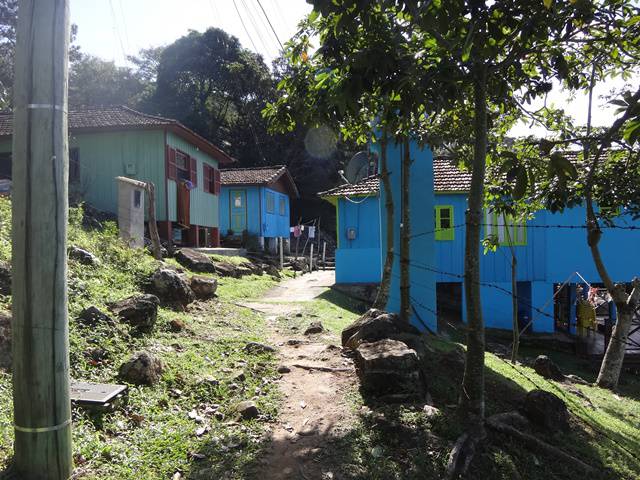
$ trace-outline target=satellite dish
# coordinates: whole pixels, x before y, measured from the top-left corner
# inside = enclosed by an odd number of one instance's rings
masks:
[[[350,183],[354,184],[370,175],[370,157],[368,151],[360,151],[354,155],[348,163],[345,170],[345,177]]]

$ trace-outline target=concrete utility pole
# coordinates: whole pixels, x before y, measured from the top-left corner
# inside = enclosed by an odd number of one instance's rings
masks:
[[[15,440],[15,467],[20,478],[54,480],[68,479],[72,473],[71,412],[69,393],[69,360],[67,308],[67,271],[66,248],[68,209],[68,150],[67,103],[69,28],[69,0],[19,0],[15,66],[13,145],[13,189],[12,194],[13,216],[13,385]]]

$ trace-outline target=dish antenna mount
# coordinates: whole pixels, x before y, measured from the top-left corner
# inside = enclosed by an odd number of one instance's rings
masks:
[[[353,156],[348,163],[344,172],[343,176],[346,181],[352,184],[358,183],[358,182],[374,173],[375,167],[375,163],[371,154],[367,151],[360,151]]]

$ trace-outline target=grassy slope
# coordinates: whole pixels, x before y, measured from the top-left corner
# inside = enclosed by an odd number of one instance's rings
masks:
[[[71,365],[73,378],[97,382],[117,382],[117,368],[133,351],[149,349],[162,359],[166,369],[157,387],[131,387],[127,406],[117,412],[100,416],[74,409],[74,451],[77,465],[84,478],[151,479],[169,479],[177,470],[191,478],[216,478],[248,463],[257,450],[258,441],[264,432],[264,424],[256,421],[236,423],[233,408],[238,401],[253,398],[265,416],[274,416],[277,405],[277,392],[273,384],[275,359],[269,355],[247,355],[241,350],[247,340],[264,341],[265,332],[262,318],[249,310],[233,305],[230,300],[268,289],[276,283],[269,276],[222,280],[219,299],[197,305],[186,314],[160,308],[156,330],[150,335],[134,337],[126,326],[85,328],[73,320],[82,309],[92,304],[104,310],[107,302],[140,292],[140,284],[157,265],[149,255],[126,248],[118,239],[115,226],[109,223],[103,232],[87,231],[81,227],[81,211],[72,209],[68,243],[88,249],[101,259],[101,267],[89,268],[70,261],[69,292]],[[12,437],[11,377],[9,373],[0,371],[0,471],[10,460]],[[0,260],[10,260],[10,203],[0,199]],[[205,422],[212,430],[200,438],[194,434],[199,425],[187,415],[194,408],[200,412],[207,406],[221,413],[223,417],[205,416]],[[187,328],[181,333],[170,333],[167,322],[175,318],[183,319]],[[96,347],[106,351],[106,361],[97,364],[90,355]],[[3,309],[10,309],[10,298],[1,298],[0,302]],[[232,379],[239,372],[245,372],[246,380],[241,382]],[[201,468],[200,454],[207,456],[207,468]],[[214,377],[220,384],[201,381],[207,377]]]

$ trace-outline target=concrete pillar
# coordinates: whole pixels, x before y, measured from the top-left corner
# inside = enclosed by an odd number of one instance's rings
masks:
[[[119,234],[130,246],[140,248],[144,246],[144,213],[145,183],[125,177],[115,177],[118,184],[118,218]]]

